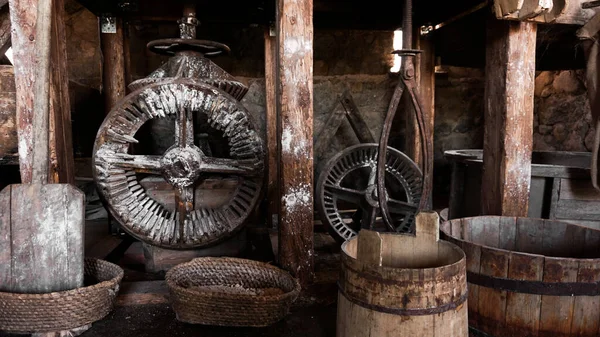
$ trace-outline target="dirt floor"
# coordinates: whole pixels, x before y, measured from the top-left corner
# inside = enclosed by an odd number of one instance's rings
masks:
[[[336,306],[332,305],[324,307],[308,307],[294,310],[286,319],[267,328],[239,328],[213,327],[185,324],[177,321],[174,314],[169,305],[153,305],[151,306],[123,307],[116,310],[105,319],[94,324],[92,328],[80,337],[118,337],[125,336],[148,337],[178,336],[227,337],[269,337],[273,336],[292,337],[308,336],[313,337],[335,336]]]

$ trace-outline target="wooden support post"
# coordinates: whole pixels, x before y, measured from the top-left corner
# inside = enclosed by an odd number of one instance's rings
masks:
[[[21,173],[21,179],[23,183],[31,183],[33,166],[33,130],[32,126],[34,90],[32,90],[37,71],[35,46],[36,38],[35,29],[37,0],[9,0],[12,31],[12,40],[15,74],[17,118],[17,129],[19,140],[19,161]],[[66,38],[64,20],[64,0],[54,0],[53,7],[51,41],[52,42],[51,59],[52,67],[50,95],[50,117],[49,152],[50,156],[49,177],[50,183],[73,183],[74,166],[72,144],[71,116],[68,89],[68,82],[66,61]]]
[[[101,45],[103,56],[103,90],[105,98],[105,110],[107,114],[116,103],[126,95],[126,84],[125,80],[126,76],[125,59],[124,38],[123,23],[121,18],[116,18],[116,33],[101,33]]]
[[[279,238],[279,263],[298,278],[303,285],[307,285],[313,277],[313,209],[314,194],[313,183],[313,0],[277,0],[278,67],[278,104],[279,120],[278,139],[280,147],[280,192],[282,196],[280,205]]]
[[[506,22],[490,19],[488,22],[487,33],[485,108],[485,130],[483,160],[482,205],[483,214],[490,215],[518,216],[527,217],[528,207],[531,173],[532,138],[533,132],[535,66],[536,36],[536,23]]]
[[[266,28],[264,37],[265,45],[265,74],[266,120],[268,173],[267,188],[267,223],[268,227],[274,229],[278,227],[280,197],[279,190],[279,179],[278,172],[279,166],[277,128],[278,123],[277,116],[277,84],[276,86],[277,70],[276,58],[277,52],[277,44],[276,37],[271,36],[271,28]]]
[[[417,58],[416,62],[417,76],[417,80],[419,83],[419,91],[422,101],[422,107],[425,117],[425,122],[428,123],[431,132],[429,141],[433,152],[434,125],[435,115],[435,54],[433,41],[421,36],[419,30],[421,29],[415,29],[415,42],[416,48],[423,51]],[[420,168],[421,167],[423,158],[422,157],[422,142],[416,117],[412,108],[407,110],[408,115],[407,118],[408,123],[406,136],[407,152],[410,158],[414,160]],[[429,179],[434,179],[432,174]]]

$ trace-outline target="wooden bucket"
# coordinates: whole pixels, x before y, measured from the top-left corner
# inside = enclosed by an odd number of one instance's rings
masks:
[[[475,330],[494,336],[550,336],[554,337],[569,336],[600,336],[600,231],[552,220],[489,216],[450,220],[442,225],[443,237],[461,247],[467,255],[467,265],[469,288],[469,325]]]
[[[357,238],[351,239],[342,245],[342,266],[338,302],[337,337],[398,336],[459,336],[464,337],[468,336],[466,265],[465,254],[455,245],[439,240],[439,219],[436,213],[419,213],[416,220],[416,236],[379,233],[361,229]]]

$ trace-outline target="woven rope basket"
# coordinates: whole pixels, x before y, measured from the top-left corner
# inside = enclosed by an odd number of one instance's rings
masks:
[[[85,259],[85,275],[86,283],[91,283],[91,285],[67,291],[39,294],[24,294],[0,292],[0,331],[19,333],[46,332],[51,332],[75,329],[95,322],[105,317],[112,310],[114,301],[119,289],[119,285],[124,272],[119,266],[105,261],[93,259]]]
[[[166,275],[166,281],[170,291],[173,308],[177,315],[177,319],[183,322],[195,324],[226,326],[264,327],[273,324],[286,316],[292,303],[296,300],[300,291],[300,283],[286,272],[268,264],[255,261],[232,258],[198,258],[189,262],[175,266]],[[262,292],[270,289],[270,293]]]

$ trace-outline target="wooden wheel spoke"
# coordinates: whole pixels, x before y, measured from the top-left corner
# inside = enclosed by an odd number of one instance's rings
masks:
[[[262,166],[259,161],[253,160],[240,160],[224,158],[208,157],[203,157],[200,167],[200,171],[204,173],[214,173],[245,176],[258,176],[262,171]]]
[[[404,214],[409,215],[416,214],[418,207],[417,205],[406,202],[393,199],[389,198],[387,202],[390,213],[395,214]]]
[[[175,134],[176,144],[180,147],[185,147],[194,145],[194,133],[193,112],[186,108],[181,108],[175,122]]]
[[[185,223],[188,216],[194,209],[194,186],[185,186],[183,187],[179,187],[175,189],[175,200],[177,209],[178,217],[178,221],[179,239],[180,241],[185,238],[184,233]]]
[[[134,155],[119,153],[115,153],[104,157],[107,163],[121,168],[128,169],[132,169],[139,173],[146,173],[159,175],[162,174],[162,166],[160,162],[160,156],[144,155]]]
[[[362,204],[364,199],[364,192],[357,190],[329,184],[325,184],[325,189],[331,193],[340,200],[352,203],[358,205]]]

